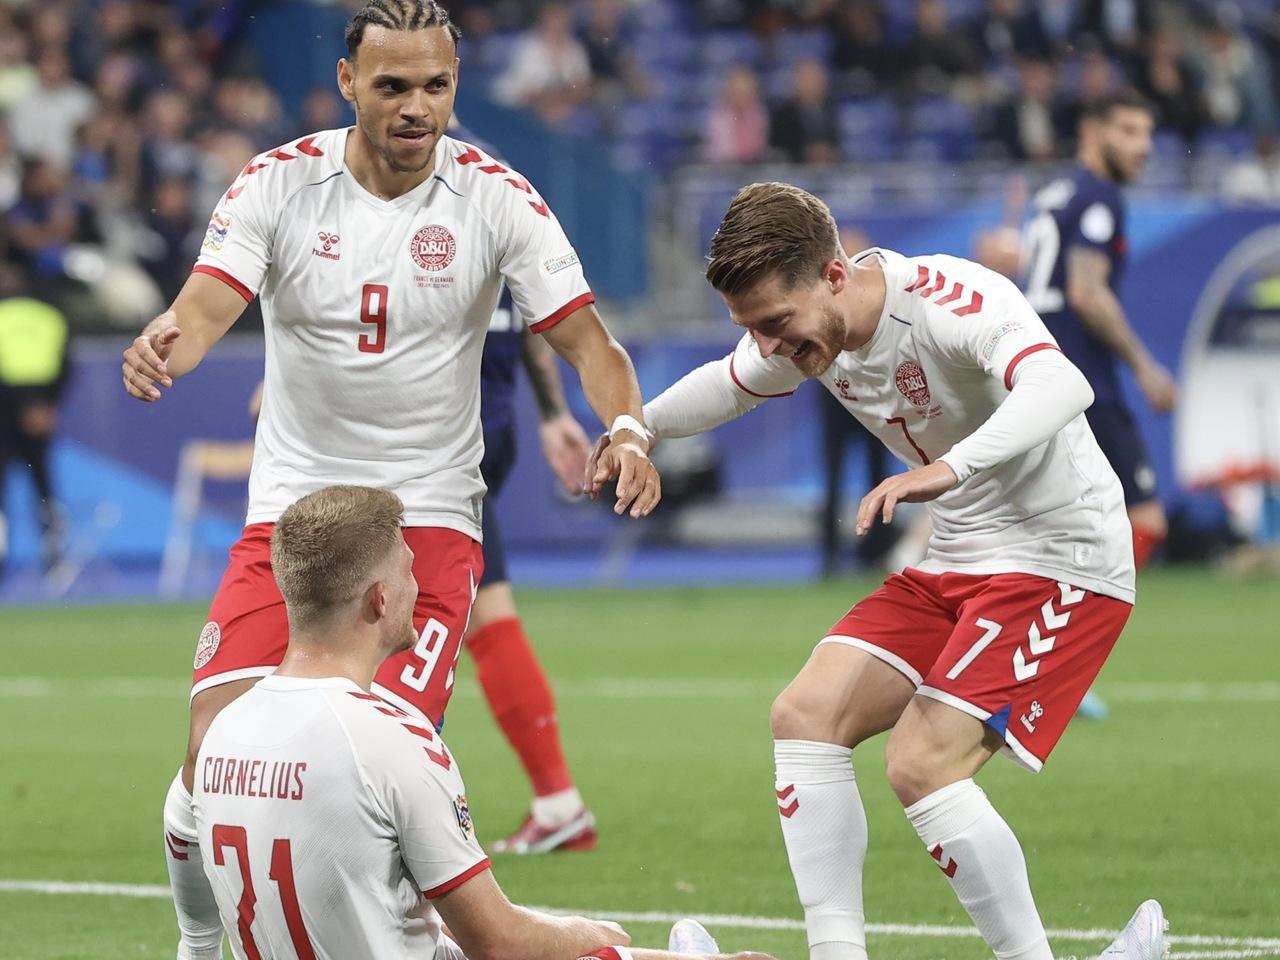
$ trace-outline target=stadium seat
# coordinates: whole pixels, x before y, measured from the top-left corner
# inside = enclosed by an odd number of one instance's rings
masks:
[[[846,100],[839,105],[837,112],[842,151],[850,159],[867,161],[891,159],[899,125],[898,109],[889,97],[868,97]]]

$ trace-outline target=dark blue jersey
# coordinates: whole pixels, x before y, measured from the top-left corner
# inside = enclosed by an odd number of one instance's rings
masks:
[[[1125,203],[1117,185],[1080,166],[1071,176],[1056,180],[1041,189],[1033,199],[1031,217],[1023,233],[1022,261],[1025,266],[1021,286],[1032,307],[1039,313],[1067,357],[1085,374],[1099,403],[1117,402],[1121,397],[1115,356],[1107,346],[1088,331],[1077,312],[1066,302],[1067,257],[1070,249],[1083,247],[1103,253],[1110,261],[1109,286],[1117,295],[1128,253]]]
[[[481,416],[483,433],[489,433],[502,429],[514,419],[514,405],[517,374],[521,363],[522,351],[523,322],[514,308],[511,292],[504,286],[499,303],[492,317],[483,352],[481,367]],[[455,122],[448,131],[450,137],[474,145],[490,156],[500,160],[500,155],[486,142],[476,137],[461,124]]]

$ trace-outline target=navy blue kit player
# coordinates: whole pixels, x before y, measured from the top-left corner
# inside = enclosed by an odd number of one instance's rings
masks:
[[[1081,122],[1077,168],[1071,175],[1048,184],[1034,196],[1032,215],[1023,236],[1023,290],[1069,359],[1085,374],[1097,398],[1085,414],[1099,445],[1120,478],[1133,531],[1135,563],[1140,570],[1166,537],[1167,523],[1143,441],[1121,393],[1117,360],[1129,366],[1150,407],[1159,414],[1172,411],[1178,395],[1170,373],[1152,356],[1127,321],[1118,293],[1128,254],[1126,207],[1121,188],[1139,178],[1152,148],[1153,110],[1138,94],[1121,89],[1086,105]]]
[[[538,407],[540,441],[544,456],[561,485],[571,494],[581,493],[591,443],[568,409],[554,353],[516,314],[509,291],[504,291],[490,324],[481,363],[481,416],[484,444],[481,472],[487,488],[482,517],[484,567],[463,644],[476,663],[478,679],[493,715],[517,755],[529,779],[534,795],[529,815],[512,835],[490,845],[495,853],[537,853],[594,848],[597,838],[594,818],[584,805],[568,767],[559,735],[553,691],[527,637],[517,611],[508,574],[502,533],[493,501],[508,479],[516,454],[516,387],[519,369],[524,367]],[[491,156],[499,155],[454,121],[448,135],[480,147]]]

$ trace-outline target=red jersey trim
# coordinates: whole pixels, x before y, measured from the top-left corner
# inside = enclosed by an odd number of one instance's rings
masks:
[[[1004,377],[1004,384],[1007,390],[1012,390],[1012,381],[1016,368],[1022,360],[1035,353],[1045,350],[1056,350],[1061,352],[1059,347],[1050,343],[1041,343],[1026,348],[1017,354],[1010,362],[1006,369]]]
[[[486,857],[467,870],[452,879],[429,890],[423,892],[423,898],[434,899],[452,890],[491,867],[490,859]]]
[[[255,298],[255,294],[251,292],[249,288],[228,273],[216,267],[198,264],[193,267],[192,272],[208,274],[225,283],[242,296],[246,301],[251,303]]]
[[[588,292],[572,300],[547,317],[531,325],[529,329],[534,333],[542,333],[554,326],[577,310],[589,304],[594,303],[596,299],[593,293]]]
[[[735,360],[735,355],[731,353],[729,372],[734,383],[738,388],[752,396],[759,398],[765,399],[787,397],[793,395],[795,390],[776,394],[765,394],[754,391],[745,386],[737,376],[734,364]]]

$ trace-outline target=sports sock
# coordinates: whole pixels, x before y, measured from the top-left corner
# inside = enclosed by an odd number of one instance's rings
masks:
[[[166,860],[181,939],[178,949],[178,960],[221,960],[223,929],[214,893],[204,873],[192,805],[192,797],[183,784],[180,769],[166,796],[163,819],[165,836]]]
[[[1136,571],[1144,568],[1161,545],[1165,539],[1164,535],[1135,524],[1132,529],[1133,539],[1133,547]]]
[[[478,679],[495,719],[518,756],[530,780],[536,797],[543,797],[572,789],[574,785],[561,746],[553,695],[547,678],[529,643],[520,620],[514,616],[494,621],[474,631],[467,640],[467,647],[476,661]]]
[[[865,813],[853,773],[850,748],[828,743],[802,740],[777,740],[774,744],[777,797],[784,843],[804,913],[811,960],[867,960],[865,922],[862,898],[862,872],[867,849],[868,835]]]
[[[566,824],[583,811],[584,804],[578,790],[572,787],[566,790],[534,798],[532,805],[532,815],[535,821],[545,826],[552,827]]]
[[[1031,892],[1024,855],[1013,832],[972,779],[965,779],[937,790],[906,809],[906,813],[929,852],[949,880],[957,896],[998,960],[1052,960],[1052,953]]]

